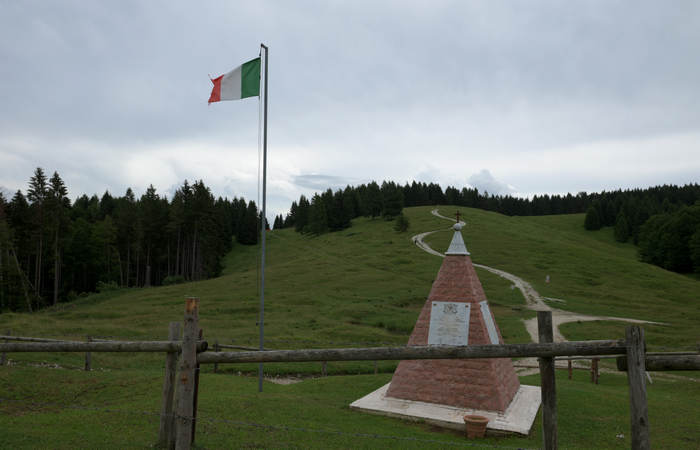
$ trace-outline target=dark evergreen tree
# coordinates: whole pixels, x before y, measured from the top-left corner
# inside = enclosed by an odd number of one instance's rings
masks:
[[[689,240],[689,247],[690,257],[693,267],[694,273],[700,273],[700,227],[692,234]]]
[[[368,184],[365,193],[365,198],[361,200],[365,206],[366,215],[374,218],[380,216],[382,213],[384,201],[383,199],[381,190],[379,186],[376,182],[372,181],[372,182]]]
[[[315,194],[310,204],[309,215],[308,232],[309,232],[315,235],[319,235],[328,231],[328,218],[325,203],[320,195]]]
[[[399,213],[396,217],[395,219],[394,230],[398,232],[404,232],[408,230],[410,225],[409,219],[402,213]]]
[[[30,209],[32,212],[33,238],[36,244],[34,258],[34,287],[37,297],[41,298],[42,294],[42,290],[44,266],[44,257],[45,211],[45,204],[48,193],[48,188],[46,176],[41,168],[37,167],[35,170],[34,175],[30,178],[29,187],[27,191],[27,198],[30,203]]]
[[[100,201],[99,206],[99,214],[98,219],[101,220],[108,216],[112,216],[116,205],[115,199],[110,195],[109,191],[105,191]]]
[[[236,235],[238,242],[245,245],[256,245],[258,242],[258,231],[259,221],[257,208],[254,202],[250,201],[248,205]]]
[[[593,205],[587,209],[585,219],[584,226],[586,230],[597,230],[601,228],[601,224],[599,214],[597,209]]]
[[[614,234],[615,239],[619,242],[626,242],[629,238],[630,232],[628,223],[626,218],[623,212],[620,212],[618,215],[615,223]]]
[[[391,182],[383,182],[381,190],[383,201],[382,215],[386,220],[391,220],[399,214],[400,214],[403,208],[403,196],[401,191],[395,183]],[[434,196],[438,196],[438,190],[433,189]],[[442,196],[442,191],[439,189],[439,195]]]
[[[53,297],[52,302],[54,305],[58,303],[59,288],[61,277],[61,253],[65,244],[68,230],[70,224],[69,219],[70,201],[67,197],[68,193],[63,181],[56,171],[50,179],[47,195],[47,211],[50,217],[50,227],[52,231],[54,268],[53,269]]]
[[[301,195],[298,206],[296,214],[294,218],[294,223],[295,231],[300,232],[307,232],[307,227],[309,222],[310,204],[304,195]]]

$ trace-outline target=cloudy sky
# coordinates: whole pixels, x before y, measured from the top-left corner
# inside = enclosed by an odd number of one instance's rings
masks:
[[[268,201],[271,215],[284,212],[298,195],[373,180],[422,181],[520,195],[588,191],[700,182],[700,2],[520,1],[276,1],[22,1],[0,0],[0,190],[24,189],[35,167],[59,172],[73,196],[109,191],[120,196],[129,186],[141,194],[150,183],[168,197],[183,180],[203,179],[216,195],[258,198],[258,98],[207,105],[211,84],[207,75],[217,76],[258,55],[261,41],[270,47]]]

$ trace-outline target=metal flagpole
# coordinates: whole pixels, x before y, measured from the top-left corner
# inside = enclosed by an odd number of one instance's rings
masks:
[[[267,158],[267,133],[268,77],[268,47],[261,43],[261,48],[265,51],[264,66],[264,108],[263,131],[263,185],[261,231],[262,246],[261,253],[261,276],[260,299],[260,309],[259,326],[260,332],[259,345],[260,351],[264,350],[264,303],[265,281],[265,263],[266,241],[266,180]],[[259,392],[263,392],[263,364],[260,363],[258,372],[259,383],[258,388]]]

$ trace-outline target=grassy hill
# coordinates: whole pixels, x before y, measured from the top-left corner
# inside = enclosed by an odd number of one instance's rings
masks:
[[[405,344],[442,261],[416,248],[409,238],[416,233],[450,227],[448,222],[431,215],[429,206],[405,209],[412,225],[408,233],[396,234],[390,221],[358,219],[350,229],[317,237],[303,236],[286,229],[268,233],[265,328],[268,348],[358,347],[385,344]],[[582,226],[583,216],[508,217],[479,210],[460,208],[468,224],[463,233],[474,261],[511,272],[530,282],[544,296],[566,300],[555,307],[590,314],[630,317],[668,323],[646,327],[649,349],[693,349],[700,338],[698,330],[700,281],[637,262],[634,246],[614,242],[611,229],[587,233]],[[13,366],[0,368],[0,399],[0,422],[0,429],[12,430],[7,441],[11,447],[72,447],[79,446],[146,447],[155,441],[164,356],[152,354],[92,354],[94,372],[80,372],[83,354],[12,354]],[[254,371],[255,365],[224,367],[228,374],[213,374],[209,366],[203,368],[200,412],[211,419],[198,426],[197,442],[208,447],[224,447],[235,441],[251,447],[378,447],[444,447],[446,441],[463,443],[460,437],[423,426],[351,412],[346,404],[389,381],[395,362],[380,362],[377,376],[372,362],[328,363],[329,373],[340,375],[287,386],[267,384],[263,394],[256,393],[254,378],[229,376],[233,373]],[[216,279],[168,287],[120,290],[98,294],[32,314],[0,314],[0,331],[32,336],[84,339],[86,335],[133,339],[165,339],[168,321],[181,321],[185,296],[201,297],[200,322],[207,340],[255,346],[258,338],[257,248],[236,246],[227,258],[224,274]],[[628,433],[627,399],[624,374],[603,375],[601,387],[588,384],[585,372],[571,380],[560,381],[560,441],[573,448],[586,448],[591,434],[601,438],[600,447],[629,447],[629,439],[614,436]],[[700,437],[692,422],[699,414],[700,385],[691,381],[656,380],[649,390],[652,442],[664,447],[687,448]],[[529,338],[520,319],[533,317],[522,297],[506,280],[477,269],[506,342],[527,342]],[[602,339],[623,337],[625,324],[612,322],[566,324],[561,330],[570,339]],[[265,365],[267,374],[318,374],[320,363]],[[540,444],[538,419],[529,438],[492,439],[491,444],[531,448]],[[443,441],[439,443],[357,437],[358,432]],[[447,231],[429,236],[434,249],[445,250],[452,233]],[[537,385],[536,375],[520,381]],[[451,215],[455,207],[443,207],[441,213]],[[256,425],[293,427],[283,430]],[[58,369],[36,367],[38,362]],[[342,431],[335,434],[318,430]]]
[[[595,315],[621,317],[663,322],[669,325],[645,325],[647,341],[650,350],[669,348],[695,349],[700,339],[700,330],[697,326],[700,316],[700,283],[694,278],[667,271],[656,266],[639,262],[637,258],[636,246],[615,242],[612,228],[591,232],[583,229],[583,214],[530,217],[510,217],[484,211],[469,209],[466,216],[467,226],[463,233],[474,262],[498,268],[517,275],[529,282],[541,295],[567,301],[552,304],[555,308]],[[623,337],[625,324],[619,321],[603,324],[595,322],[564,326],[562,330],[569,339],[596,339],[602,336]],[[451,233],[432,234],[428,242],[435,248],[445,248],[451,237]],[[550,283],[545,283],[546,275],[550,275]]]

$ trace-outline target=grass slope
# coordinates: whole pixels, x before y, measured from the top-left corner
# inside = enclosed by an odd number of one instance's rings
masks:
[[[349,230],[313,238],[282,229],[269,233],[266,279],[266,335],[269,348],[349,347],[370,346],[380,343],[405,344],[442,261],[414,247],[409,235],[448,227],[450,223],[430,215],[430,207],[406,209],[411,225],[410,233],[397,234],[389,221],[358,219]],[[474,261],[509,271],[532,283],[543,295],[567,300],[554,306],[586,313],[631,317],[667,322],[671,326],[646,326],[650,347],[692,348],[698,339],[698,281],[637,262],[633,246],[615,243],[609,231],[584,232],[581,215],[511,218],[483,211],[461,208],[468,223],[463,233]],[[163,354],[92,354],[94,372],[80,372],[83,354],[12,354],[13,366],[0,368],[0,428],[7,447],[147,447],[156,440]],[[355,375],[373,372],[373,363],[329,363],[328,372],[345,375],[308,380],[298,385],[280,386],[267,383],[263,395],[256,393],[254,378],[212,374],[210,365],[203,368],[199,413],[208,419],[198,425],[197,443],[206,447],[445,447],[446,443],[355,436],[363,433],[464,443],[460,437],[424,426],[352,412],[346,405],[388,381],[396,363],[379,362],[380,375]],[[24,335],[83,339],[88,334],[130,339],[164,339],[169,321],[181,321],[185,296],[201,297],[201,323],[206,339],[254,346],[258,337],[256,248],[236,246],[227,258],[225,273],[217,279],[175,286],[107,292],[32,314],[0,314],[0,330]],[[586,373],[578,372],[575,380],[559,382],[560,441],[570,448],[587,448],[593,435],[599,448],[629,447],[629,438],[616,439],[615,434],[628,434],[628,398],[623,374],[604,375],[599,386],[589,384]],[[700,439],[700,433],[689,423],[699,416],[699,384],[691,381],[656,380],[649,388],[652,442],[663,448],[689,448]],[[520,319],[532,317],[518,291],[510,288],[510,283],[483,270],[477,270],[506,342],[525,342],[529,340]],[[568,324],[562,331],[571,339],[620,337],[625,325],[605,323]],[[319,373],[320,363],[265,365],[266,373]],[[488,440],[490,444],[519,447],[538,447],[540,442],[538,421],[530,437]],[[446,248],[452,232],[432,234],[430,242],[437,250]],[[255,366],[228,366],[227,372],[253,371]],[[58,370],[35,366],[39,362],[59,365]],[[521,381],[537,385],[536,376]],[[291,428],[286,429],[258,427],[254,424]],[[455,207],[441,208],[448,215]],[[553,282],[543,283],[548,273]]]
[[[551,303],[554,308],[595,315],[633,318],[667,323],[668,325],[644,325],[650,350],[668,348],[694,350],[700,339],[700,283],[693,278],[667,271],[658,267],[638,261],[636,246],[615,242],[611,227],[593,232],[583,229],[583,214],[530,217],[510,217],[481,210],[467,209],[464,237],[474,262],[498,268],[517,275],[529,282],[542,296],[565,300],[566,303]],[[570,339],[589,339],[598,328],[599,323],[584,323],[579,327],[565,326],[570,333],[565,335]],[[452,233],[445,232],[432,234],[427,240],[435,249],[446,248]],[[623,337],[625,324],[620,322],[615,336],[599,334],[608,338]],[[550,283],[545,282],[546,275],[550,275]],[[440,208],[445,212],[452,209]]]

